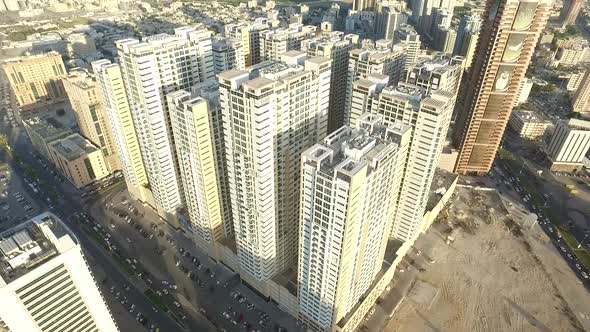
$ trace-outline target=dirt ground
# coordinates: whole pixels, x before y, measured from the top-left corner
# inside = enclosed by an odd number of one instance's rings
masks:
[[[415,271],[416,277],[439,290],[431,305],[427,306],[408,297],[402,303],[387,326],[386,331],[413,332],[417,331],[458,332],[540,331],[544,332],[583,331],[588,322],[584,321],[590,315],[590,298],[586,289],[580,284],[549,242],[546,236],[538,230],[520,232],[507,211],[503,208],[499,197],[495,191],[485,192],[457,187],[457,196],[450,205],[448,217],[441,216],[444,220],[431,228],[414,246],[435,261],[422,272]],[[450,235],[454,237],[454,241],[447,245],[444,240]],[[412,273],[412,266],[404,273]],[[472,202],[472,206],[467,206],[464,202]]]

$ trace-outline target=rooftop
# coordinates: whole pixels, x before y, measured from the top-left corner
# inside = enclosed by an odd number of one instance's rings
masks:
[[[590,130],[590,121],[581,120],[577,119],[570,119],[567,124],[568,124],[569,127],[576,130],[583,130],[587,131]]]
[[[98,150],[98,148],[79,134],[75,133],[66,137],[62,139],[57,140],[49,144],[54,150],[66,159],[70,161],[75,160],[85,155],[89,154]]]
[[[29,127],[33,131],[39,136],[44,139],[50,139],[57,136],[66,135],[72,131],[68,128],[64,127],[61,123],[52,117],[41,118],[39,117],[34,117],[23,120],[25,126]]]
[[[63,224],[59,218],[50,212],[46,212],[35,217],[15,227],[0,233],[0,287],[15,280],[31,271],[43,263],[78,244],[78,240],[68,228]]]
[[[534,123],[548,122],[548,120],[546,120],[537,113],[533,111],[523,110],[515,110],[511,115],[519,119],[523,122]]]

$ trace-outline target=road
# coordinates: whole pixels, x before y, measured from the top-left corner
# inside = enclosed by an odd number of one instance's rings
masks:
[[[69,220],[71,216],[85,209],[80,197],[80,192],[66,182],[61,183],[56,178],[46,171],[30,152],[32,149],[23,133],[22,129],[18,127],[8,128],[3,124],[0,130],[7,135],[13,151],[17,152],[23,164],[33,168],[39,176],[45,187],[39,193],[35,193],[26,185],[27,194],[43,209],[49,210],[45,199],[57,193],[57,202],[51,211],[64,220]],[[153,312],[151,301],[143,294],[141,285],[136,282],[130,282],[127,275],[120,268],[109,253],[101,247],[82,230],[78,224],[69,223],[70,227],[79,238],[83,249],[88,255],[91,261],[96,262],[108,277],[106,285],[118,285],[129,284],[133,285],[126,296],[134,301],[140,310],[148,316],[149,324],[154,323],[164,331],[180,331],[179,326],[169,317],[159,312]],[[23,166],[22,168],[9,153],[0,153],[1,161],[8,163],[19,177],[26,178]],[[209,326],[207,322],[196,322],[201,327]],[[51,192],[46,188],[54,188]],[[207,331],[206,328],[199,331]]]
[[[103,270],[108,279],[101,286],[111,302],[116,301],[116,307],[120,307],[122,301],[126,311],[130,311],[130,305],[135,305],[131,318],[140,311],[148,320],[147,329],[153,324],[163,331],[180,331],[182,326],[191,331],[276,331],[285,326],[290,332],[300,330],[295,319],[259,297],[241,283],[238,276],[221,265],[209,259],[206,254],[196,249],[193,243],[181,233],[161,221],[153,211],[136,204],[135,209],[142,212],[140,216],[133,215],[134,225],[116,215],[128,211],[129,207],[121,204],[125,190],[124,182],[119,183],[95,195],[82,198],[83,193],[58,176],[51,175],[49,163],[35,156],[27,136],[19,127],[8,128],[2,126],[1,130],[6,133],[13,151],[17,151],[20,165],[7,153],[3,154],[4,160],[13,167],[18,175],[24,178],[25,166],[38,175],[41,192],[37,194],[29,193],[42,209],[48,209],[45,199],[50,196],[55,206],[51,210],[67,222],[79,238],[83,248],[94,263],[95,272]],[[144,293],[151,288],[154,296],[166,306],[155,312],[153,303]],[[155,236],[151,239],[146,237],[152,223],[157,228],[156,235],[161,229],[167,236]],[[190,249],[190,256],[179,253],[179,248]],[[127,315],[120,321],[127,321],[130,315],[120,309],[119,315]],[[173,317],[163,313],[161,309],[169,309]],[[160,255],[156,250],[167,249],[166,255]],[[192,257],[197,257],[200,268],[192,261]],[[124,285],[132,285],[128,291],[124,291]],[[139,234],[141,229],[145,230],[144,235]],[[192,278],[186,273],[191,270]]]

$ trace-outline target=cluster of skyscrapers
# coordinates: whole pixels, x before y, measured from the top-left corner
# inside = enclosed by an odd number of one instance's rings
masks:
[[[122,171],[131,196],[153,207],[163,219],[180,226],[213,258],[239,273],[244,281],[280,304],[312,330],[353,331],[366,313],[375,290],[387,283],[397,248],[412,241],[430,226],[422,222],[430,189],[455,112],[458,118],[452,134],[459,153],[455,172],[485,174],[490,169],[533,51],[549,15],[550,1],[487,1],[484,20],[464,16],[459,31],[461,42],[447,48],[447,53],[466,55],[421,54],[420,36],[410,30],[380,31],[387,40],[360,40],[359,35],[316,31],[316,27],[293,23],[287,28],[271,28],[265,19],[225,26],[225,36],[212,38],[209,32],[186,27],[176,29],[173,35],[164,34],[117,41],[118,63],[102,60],[92,62],[93,79],[82,73],[67,76],[63,91],[58,87],[46,93],[66,94],[74,101],[85,97],[79,94],[96,85],[101,102],[73,106],[84,110],[78,122],[89,123],[84,133],[106,156],[117,154],[116,167]],[[428,39],[436,39],[436,31],[449,26],[453,4],[413,1],[415,20]],[[382,20],[398,27],[393,4],[378,4]],[[295,292],[282,294],[277,276],[293,276]],[[109,130],[102,129],[106,119]]]

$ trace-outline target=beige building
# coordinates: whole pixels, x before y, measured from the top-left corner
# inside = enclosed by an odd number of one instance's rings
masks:
[[[120,66],[107,60],[99,60],[92,63],[92,68],[100,84],[102,93],[105,103],[104,107],[110,122],[117,154],[128,190],[132,197],[153,206],[155,205],[150,191],[147,186],[148,183],[144,165],[139,148],[136,130],[132,119],[130,107],[125,89]]]
[[[470,71],[460,89],[456,112],[458,115],[454,132],[454,143],[459,151],[455,172],[462,174],[476,174],[483,175],[488,173],[494,160],[519,91],[540,35],[544,29],[552,9],[552,2],[548,0],[531,1],[521,0],[509,0],[501,2],[487,0],[484,17],[489,18],[483,22],[479,38],[486,42],[478,43]]]
[[[98,82],[84,70],[76,70],[63,80],[64,87],[77,120],[81,134],[99,148],[102,152],[108,169],[110,173],[120,169],[119,159],[116,153],[112,135],[111,126],[108,120],[102,95]]]
[[[587,70],[584,75],[580,82],[578,87],[572,97],[572,111],[584,115],[590,115],[590,70]]]
[[[212,115],[209,110],[208,103],[204,98],[191,98],[191,93],[180,90],[166,95],[180,172],[181,181],[184,191],[185,202],[191,226],[190,230],[193,236],[193,241],[212,256],[215,257],[217,242],[226,236],[216,172]]]
[[[590,53],[590,48],[584,43],[563,47],[559,47],[556,51],[553,63],[554,67],[560,66],[575,66],[585,61]]]
[[[571,74],[567,80],[567,85],[566,87],[567,91],[574,92],[578,89],[584,77],[586,70],[582,70],[582,71],[571,73]]]
[[[32,117],[27,119],[23,120],[23,125],[31,141],[34,148],[46,158],[50,161],[50,156],[48,146],[51,142],[71,135],[73,131],[65,127],[55,119],[51,117],[44,118],[36,117]]]
[[[21,57],[14,59],[5,61],[3,65],[4,72],[16,97],[18,105],[24,110],[29,110],[53,103],[65,100],[66,96],[61,79],[67,75],[65,67],[60,54],[56,52],[50,52],[48,53]]]
[[[574,119],[558,123],[552,135],[551,140],[546,149],[547,154],[552,164],[551,169],[558,171],[571,171],[583,169],[583,160],[590,148],[590,121]]]
[[[224,37],[242,42],[244,61],[246,67],[259,63],[261,60],[260,56],[261,52],[260,38],[260,34],[269,29],[270,25],[267,19],[263,18],[257,18],[254,22],[250,23],[230,24],[225,25]]]
[[[51,160],[62,173],[76,188],[80,188],[109,175],[109,174],[102,152],[88,140],[78,134],[73,134],[48,144],[48,148]]]
[[[298,281],[299,319],[310,329],[316,331],[334,331],[338,323],[354,310],[373,286],[382,266],[395,214],[411,136],[411,127],[400,123],[385,126],[382,115],[363,114],[354,128],[343,126],[303,153],[301,163],[302,182],[300,211]]]
[[[542,118],[536,113],[532,111],[519,110],[515,110],[511,115],[509,122],[510,128],[522,138],[527,140],[536,141],[542,138],[545,134],[547,130],[551,125],[551,122]]]

